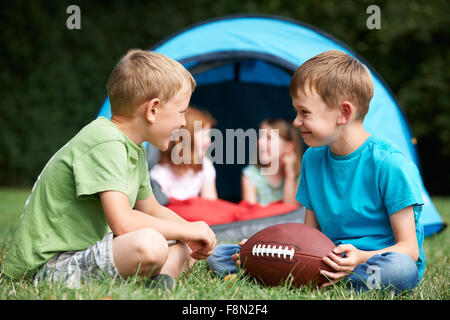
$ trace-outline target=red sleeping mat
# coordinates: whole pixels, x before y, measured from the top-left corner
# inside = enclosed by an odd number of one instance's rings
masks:
[[[209,200],[198,197],[185,200],[179,200],[171,198],[166,207],[170,209],[188,221],[204,221],[209,225],[214,225],[261,218],[283,214],[297,209],[299,206],[292,204],[285,204],[280,201],[272,203],[266,206],[262,206],[258,204],[251,204],[243,200],[238,204],[220,199],[216,200]]]

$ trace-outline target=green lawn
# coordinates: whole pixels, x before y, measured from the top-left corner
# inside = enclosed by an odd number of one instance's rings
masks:
[[[358,295],[340,285],[325,289],[305,287],[299,289],[291,288],[287,285],[278,287],[263,287],[244,277],[233,284],[229,282],[224,282],[213,276],[207,269],[204,261],[198,263],[190,273],[182,276],[178,281],[175,289],[170,292],[154,289],[146,289],[138,278],[131,278],[126,281],[112,280],[94,280],[84,283],[80,289],[68,289],[58,284],[46,283],[35,284],[30,281],[20,281],[12,282],[0,275],[0,299],[79,299],[85,300],[112,299],[180,299],[194,300],[215,299],[226,300],[283,299],[433,299],[446,300],[450,298],[449,291],[449,269],[448,264],[450,237],[448,229],[441,233],[425,239],[424,248],[427,260],[427,268],[421,286],[411,293],[395,296],[389,293],[383,293],[375,291],[368,292]],[[2,188],[0,192],[0,265],[12,239],[14,231],[30,190],[8,189]],[[446,223],[450,222],[450,197],[432,197],[434,203]]]

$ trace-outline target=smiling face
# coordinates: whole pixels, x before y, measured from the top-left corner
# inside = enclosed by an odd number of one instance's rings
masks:
[[[307,145],[311,147],[317,147],[331,144],[331,143],[337,139],[339,128],[337,124],[337,120],[339,115],[339,108],[334,108],[327,106],[320,96],[313,90],[311,91],[307,86],[304,93],[301,89],[298,90],[296,95],[292,98],[292,102],[297,114],[293,124],[296,127],[301,131],[302,138]]]
[[[176,94],[176,95],[164,103],[158,103],[154,106],[149,108],[147,112],[151,114],[146,116],[151,118],[153,123],[150,127],[148,141],[154,145],[154,146],[163,151],[167,150],[173,133],[176,130],[186,125],[185,113],[189,105],[191,94],[191,90],[185,87]]]

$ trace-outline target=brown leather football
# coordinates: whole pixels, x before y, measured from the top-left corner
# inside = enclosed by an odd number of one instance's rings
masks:
[[[311,283],[316,285],[320,285],[329,281],[319,273],[321,268],[330,271],[334,271],[329,267],[323,263],[322,258],[332,251],[335,247],[334,243],[320,231],[312,227],[299,223],[286,223],[272,226],[262,230],[251,236],[240,250],[240,259],[243,267],[249,275],[257,279],[267,285],[274,286],[282,284],[286,279],[292,279],[292,286],[299,287]],[[293,278],[287,278],[291,273]]]

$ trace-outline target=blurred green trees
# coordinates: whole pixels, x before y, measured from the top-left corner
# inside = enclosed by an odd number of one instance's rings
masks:
[[[95,117],[106,96],[106,81],[115,63],[130,48],[146,48],[189,25],[209,18],[240,13],[268,14],[288,17],[314,25],[346,43],[368,61],[388,83],[404,109],[417,139],[422,159],[425,183],[432,193],[448,193],[445,188],[450,174],[446,166],[450,161],[450,67],[449,35],[450,31],[450,2],[446,0],[426,1],[412,0],[408,1],[262,0],[134,1],[65,1],[4,1],[0,2],[0,91],[0,185],[32,184],[50,157],[75,134]],[[81,30],[68,30],[66,26],[66,8],[73,3],[81,8]],[[373,3],[381,8],[381,30],[368,30],[366,9]]]

